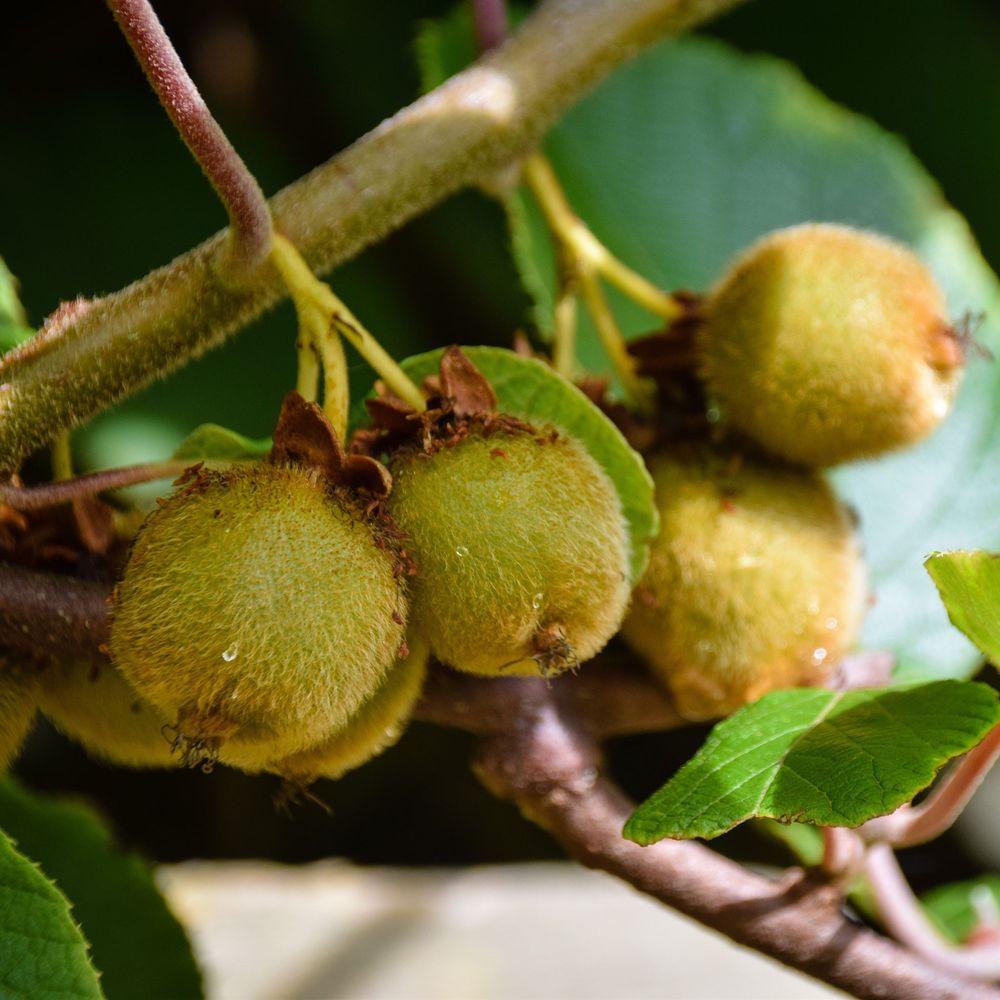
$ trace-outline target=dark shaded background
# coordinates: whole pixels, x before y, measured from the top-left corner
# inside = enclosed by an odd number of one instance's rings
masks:
[[[0,252],[19,279],[31,321],[37,323],[63,299],[112,291],[183,251],[224,225],[224,214],[155,102],[102,3],[39,2],[6,6],[0,26],[0,59],[6,84],[0,93]],[[218,769],[213,774],[133,772],[98,765],[47,727],[38,728],[18,769],[32,787],[84,793],[112,817],[123,841],[162,861],[193,857],[262,857],[298,861],[335,854],[367,863],[462,863],[559,856],[547,837],[481,791],[466,767],[472,739],[417,723],[393,751],[338,783],[317,786],[333,815],[306,805],[285,818],[271,805],[277,782]],[[992,265],[1000,264],[1000,59],[1000,8],[990,0],[828,0],[822,3],[758,0],[718,22],[710,31],[741,47],[786,56],[827,95],[902,134],[972,225]],[[206,0],[193,5],[159,2],[160,13],[213,109],[267,192],[273,192],[336,152],[413,98],[418,86],[410,48],[417,20],[443,14],[452,2],[291,2]],[[505,343],[525,318],[527,305],[507,256],[500,212],[478,194],[456,197],[336,273],[335,288],[393,352],[403,355],[446,342]],[[293,317],[285,306],[252,326],[236,340],[96,422],[76,439],[81,465],[102,466],[163,456],[186,431],[207,420],[256,436],[269,433],[282,395],[294,381]],[[619,741],[610,750],[612,766],[635,795],[650,791],[701,743],[702,729]],[[907,854],[908,868],[920,887],[973,873],[970,864],[946,842]],[[729,850],[766,858],[768,847],[747,831],[728,838]],[[363,386],[368,375],[358,363],[351,370]]]

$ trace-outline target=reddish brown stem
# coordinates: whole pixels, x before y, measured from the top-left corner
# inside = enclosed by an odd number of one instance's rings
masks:
[[[148,0],[106,0],[153,89],[181,137],[197,161],[225,207],[231,223],[224,271],[238,283],[245,281],[267,258],[271,242],[271,218],[268,204],[258,184],[212,115],[184,66]]]
[[[168,462],[144,464],[98,471],[68,479],[27,487],[21,487],[0,483],[0,502],[21,511],[34,511],[70,502],[75,499],[146,482],[176,477],[194,463],[187,461]]]
[[[508,26],[508,17],[506,0],[472,0],[473,23],[479,52],[485,52],[503,43],[507,36]]]
[[[888,931],[898,940],[915,953],[935,965],[959,975],[988,980],[1000,980],[1000,948],[994,945],[955,947],[941,937],[931,924],[907,882],[889,844],[875,844],[868,848],[865,861],[865,871],[876,899],[880,915]]]
[[[949,771],[919,806],[905,805],[890,815],[871,820],[859,829],[860,834],[869,842],[883,841],[898,847],[914,846],[936,838],[947,830],[958,817],[1000,755],[1000,724],[991,730],[980,744],[953,765]]]

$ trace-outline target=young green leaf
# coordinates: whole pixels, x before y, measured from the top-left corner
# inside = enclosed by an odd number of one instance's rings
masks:
[[[937,587],[952,623],[972,640],[994,664],[1000,663],[1000,554],[976,550],[932,553],[924,564]]]
[[[0,353],[4,353],[31,337],[34,331],[27,325],[25,314],[17,293],[17,281],[6,266],[5,262],[0,257]]]
[[[18,851],[6,834],[0,831],[0,996],[28,1000],[38,997],[65,997],[77,1000],[99,999],[103,996],[96,973],[87,956],[87,945],[73,919],[67,900],[37,866]]]
[[[981,914],[989,916],[1000,912],[1000,875],[985,875],[972,880],[940,886],[923,895],[921,901],[931,921],[944,936],[955,944],[962,944],[976,928]]]
[[[172,457],[176,459],[198,461],[253,461],[262,460],[271,449],[272,443],[270,438],[260,439],[252,439],[217,424],[208,423],[198,426],[175,450]]]
[[[631,537],[631,575],[633,584],[640,579],[648,559],[648,546],[658,530],[658,513],[653,501],[652,480],[641,457],[628,444],[615,425],[574,386],[540,361],[518,355],[506,349],[491,347],[462,347],[463,351],[490,381],[496,393],[500,410],[531,423],[552,425],[579,440],[609,477],[619,494]],[[418,384],[427,376],[437,374],[444,348],[411,357],[401,363],[404,370]]]
[[[714,838],[746,820],[760,817],[850,828],[896,809],[930,784],[941,765],[976,746],[1000,717],[1000,702],[992,688],[976,683],[940,681],[888,690],[857,690],[844,693],[813,689],[784,690],[770,694],[716,725],[698,753],[662,788],[639,806],[624,828],[625,837],[644,845],[666,838]]]
[[[0,825],[17,841],[18,847],[37,860],[72,903],[74,918],[79,921],[91,947],[92,962],[100,971],[102,988],[110,1000],[142,996],[151,1000],[192,1000],[202,995],[201,978],[183,928],[167,907],[154,882],[149,867],[135,855],[123,853],[112,844],[107,828],[91,810],[80,803],[47,800],[33,795],[10,781],[0,784]]]
[[[950,316],[958,319],[966,310],[987,315],[976,337],[994,351],[1000,343],[1000,287],[979,253],[963,219],[945,203],[940,191],[901,141],[829,101],[806,84],[796,70],[772,58],[739,54],[712,40],[691,38],[643,54],[570,112],[551,133],[544,146],[576,211],[613,253],[663,288],[710,289],[734,255],[769,230],[809,221],[842,222],[879,231],[915,248],[946,291]],[[878,461],[838,469],[834,476],[842,493],[859,511],[877,602],[866,618],[864,645],[897,653],[900,680],[971,676],[980,657],[949,624],[932,585],[920,569],[920,557],[931,548],[1000,548],[1000,481],[993,472],[1000,443],[1000,368],[972,359],[953,412],[939,431],[918,447]],[[522,192],[508,204],[513,249],[525,286],[535,301],[539,327],[548,329],[557,272],[550,236],[532,199]],[[628,336],[650,331],[656,324],[651,316],[609,288],[616,314]],[[580,361],[591,372],[609,369],[593,328],[580,309]]]

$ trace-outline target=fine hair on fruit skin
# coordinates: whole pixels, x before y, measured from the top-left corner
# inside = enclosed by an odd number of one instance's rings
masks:
[[[378,546],[377,529],[351,493],[333,486],[316,471],[298,465],[256,464],[219,473],[202,471],[150,515],[138,535],[114,600],[110,646],[113,660],[134,689],[167,717],[187,744],[216,752],[224,744],[260,746],[277,757],[305,749],[345,722],[378,687],[403,643],[406,597],[395,573],[392,546]]]
[[[426,640],[436,658],[455,668],[482,675],[553,674],[588,659],[601,649],[617,630],[628,601],[629,540],[619,498],[608,477],[581,445],[551,429],[507,429],[486,433],[473,422],[462,435],[429,454],[413,446],[396,452],[390,463],[395,485],[387,506],[398,527],[404,531],[421,571],[411,582],[411,631]]]
[[[776,688],[821,685],[857,636],[867,598],[864,567],[851,515],[818,473],[691,440],[654,452],[647,461],[654,480],[662,527],[621,634],[669,687],[679,712],[693,720],[720,717]]]
[[[782,459],[819,468],[872,456],[917,442],[936,428],[948,412],[956,392],[964,360],[961,338],[947,320],[944,296],[924,264],[907,247],[879,235],[841,225],[816,223],[779,230],[761,239],[737,258],[704,302],[704,321],[696,334],[700,374],[710,395],[718,401],[724,422]]]
[[[253,774],[262,771],[280,775],[293,790],[305,788],[320,778],[339,778],[387,750],[400,739],[423,687],[429,658],[426,644],[414,641],[409,648],[405,658],[401,657],[390,668],[380,686],[344,725],[306,749],[279,759],[256,757],[244,750],[228,757],[226,746],[221,751],[221,761]]]
[[[38,674],[38,700],[41,711],[65,735],[81,744],[95,757],[132,768],[167,768],[181,766],[182,756],[173,749],[170,721],[139,696],[115,667],[109,663],[99,664],[76,660],[46,665]]]

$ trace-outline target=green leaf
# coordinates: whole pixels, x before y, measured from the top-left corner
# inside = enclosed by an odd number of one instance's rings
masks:
[[[101,985],[109,1000],[130,1000],[135,997],[186,1000],[202,996],[201,978],[184,931],[158,891],[148,866],[134,854],[123,853],[112,844],[108,830],[92,810],[79,803],[41,799],[9,781],[0,783],[0,824],[17,842],[18,846],[36,860],[72,902],[73,912],[90,942],[93,963],[101,971]]]
[[[977,927],[979,913],[984,911],[988,914],[1000,912],[1000,875],[985,875],[973,880],[941,886],[923,895],[921,901],[931,921],[944,936],[955,944],[962,944]]]
[[[271,449],[272,443],[270,438],[252,439],[217,424],[207,423],[196,428],[175,450],[172,457],[179,460],[256,461],[262,460]]]
[[[521,356],[501,347],[462,347],[463,351],[490,381],[496,393],[500,410],[531,423],[552,425],[579,441],[608,475],[618,492],[629,528],[631,544],[631,583],[639,581],[648,560],[648,546],[658,530],[658,513],[653,500],[652,480],[641,457],[628,444],[618,429],[584,394],[541,361]],[[444,347],[405,359],[400,366],[418,385],[425,377],[437,374]]]
[[[930,784],[941,765],[976,746],[1000,717],[1000,702],[992,689],[980,684],[947,680],[889,690],[858,690],[843,692],[809,689],[786,690],[769,694],[715,726],[702,748],[667,784],[637,808],[625,827],[625,837],[643,845],[665,838],[714,838],[751,817],[852,827],[897,808]]]
[[[822,97],[792,68],[772,58],[739,54],[710,39],[688,39],[651,50],[615,74],[602,88],[571,111],[551,133],[545,146],[575,209],[616,255],[664,288],[709,289],[736,253],[768,230],[810,220],[842,222],[877,230],[911,245],[929,265],[947,293],[951,315],[985,311],[987,319],[977,335],[995,354],[1000,343],[1000,286],[982,259],[965,223],[901,141]],[[900,680],[971,676],[980,659],[966,639],[952,629],[920,561],[932,549],[1000,548],[1000,478],[994,472],[1000,445],[1000,367],[972,358],[953,414],[938,433],[917,448],[884,459],[837,470],[833,475],[842,493],[858,509],[877,602],[868,615],[863,640],[866,647],[892,650],[900,659]],[[548,234],[530,197],[521,195],[509,205],[513,248],[525,285],[536,301],[539,325],[547,330],[556,272]],[[654,329],[657,321],[611,289],[614,308],[629,336]],[[608,370],[592,327],[583,317],[579,332],[582,363],[592,371]]]
[[[87,957],[87,945],[72,918],[67,900],[35,865],[15,849],[10,839],[0,830],[0,995],[11,1000],[34,1000],[41,997],[102,998],[96,974]]]
[[[934,552],[925,562],[925,566],[937,587],[951,622],[974,642],[994,664],[1000,664],[1000,555],[983,551]]]
[[[4,353],[30,338],[34,332],[27,324],[25,314],[17,293],[17,282],[6,266],[5,262],[0,257],[0,353]]]

